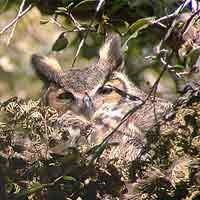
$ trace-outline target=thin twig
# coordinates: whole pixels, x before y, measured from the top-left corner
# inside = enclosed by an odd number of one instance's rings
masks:
[[[174,17],[178,15],[174,12],[174,13],[167,15],[157,19],[158,20],[153,21],[153,24],[158,23],[162,22],[160,21],[165,21],[166,20]]]
[[[18,19],[14,24],[10,35],[7,42],[7,47],[10,43],[12,38],[13,38],[14,34],[18,21]],[[21,14],[24,8],[24,7],[26,0],[22,0],[22,2],[20,6],[19,10],[17,14],[17,17]]]
[[[163,21],[177,16],[186,6],[189,2],[191,0],[187,0],[177,8],[173,13],[166,16],[164,16],[154,21],[153,23],[157,23]]]
[[[0,31],[0,35],[1,35],[14,25],[16,22],[17,21],[24,16],[27,12],[31,10],[33,6],[31,3],[23,12],[20,12],[22,13],[18,16],[17,14],[16,18],[15,18],[7,25]]]
[[[90,29],[92,25],[94,22],[95,16],[91,21],[87,30],[81,40],[79,44],[78,48],[76,52],[76,54],[73,60],[72,64],[72,68],[73,68],[77,59],[81,49],[84,44],[89,32],[90,32]]]
[[[161,22],[159,21],[165,20],[170,18],[175,17],[175,18],[172,23],[170,27],[165,35],[164,39],[161,40],[157,47],[157,53],[159,53],[162,46],[165,40],[166,41],[168,39],[172,32],[175,26],[177,21],[176,16],[178,16],[179,13],[188,5],[189,1],[190,0],[185,0],[185,2],[178,7],[172,14],[162,17],[154,21],[154,23]]]
[[[75,26],[75,28],[76,26],[78,30],[81,30],[82,28],[81,24],[75,19],[71,13],[70,12],[69,16],[74,24]]]
[[[86,32],[88,29],[89,28],[81,27],[79,29],[76,27],[71,30],[67,30],[67,27],[66,27],[53,18],[52,19],[51,17],[49,22],[53,24],[54,24],[60,28],[64,29],[65,32]],[[94,29],[89,29],[90,32],[96,32],[96,30]]]
[[[51,23],[56,25],[60,28],[67,29],[67,28],[56,20],[52,17],[51,17],[49,21]]]
[[[96,10],[93,18],[92,18],[87,30],[84,34],[84,36],[82,38],[77,50],[76,54],[72,63],[72,67],[74,67],[76,61],[80,51],[85,42],[86,39],[90,31],[90,29],[92,26],[95,20],[98,13],[103,6],[104,2],[104,0],[100,0],[96,8]],[[74,22],[76,25],[77,21],[73,18],[71,19],[75,20]],[[73,17],[72,15],[69,17]],[[79,23],[78,24],[79,26]]]
[[[80,42],[77,50],[72,63],[72,67],[73,67],[76,61],[82,47],[85,41],[86,37],[83,37]]]

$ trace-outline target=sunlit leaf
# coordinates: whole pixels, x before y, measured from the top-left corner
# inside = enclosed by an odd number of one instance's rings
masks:
[[[146,28],[150,25],[151,25],[153,21],[156,18],[154,17],[146,17],[148,18],[143,18],[138,20],[131,25],[128,30],[127,33],[129,32],[133,33],[132,34],[125,42],[122,48],[122,49],[124,52],[128,50],[128,48],[127,43],[132,39],[136,38],[138,35],[139,31],[140,31]]]
[[[123,21],[124,24],[127,29],[129,27],[129,23],[127,21]]]
[[[40,22],[40,24],[46,24],[50,21],[47,19],[41,19]]]
[[[132,32],[138,32],[143,29],[147,28],[148,26],[152,24],[152,23],[155,18],[156,17],[146,17],[148,18],[143,18],[138,20],[131,25],[128,30],[129,33],[129,31]]]
[[[66,6],[68,7],[58,7],[56,11],[54,12],[59,13],[63,13],[68,14],[69,13],[71,9],[74,4],[72,1],[69,5]]]
[[[124,52],[128,51],[128,46],[126,42],[122,47],[122,52]]]
[[[58,7],[56,11],[56,13],[68,13],[68,9],[64,7]]]

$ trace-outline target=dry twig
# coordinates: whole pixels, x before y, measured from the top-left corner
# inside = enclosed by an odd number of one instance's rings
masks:
[[[7,44],[8,46],[10,44],[12,37],[13,39],[14,34],[18,21],[16,21],[13,26],[13,28],[8,39]],[[21,13],[23,11],[26,0],[22,0],[22,2],[19,9],[17,16],[19,16]]]
[[[33,6],[31,3],[29,6],[28,4],[28,7],[24,10],[20,12],[20,9],[16,17],[8,24],[0,31],[0,35],[1,35],[14,25],[15,25],[18,20],[19,22],[20,17],[21,18],[31,10]],[[23,5],[23,1],[22,4],[20,5]]]

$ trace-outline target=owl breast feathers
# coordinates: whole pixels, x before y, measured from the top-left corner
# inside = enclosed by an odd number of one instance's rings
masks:
[[[157,124],[161,121],[164,116],[172,110],[172,104],[165,100],[158,98],[151,97],[144,102],[147,96],[143,91],[139,89],[127,78],[125,74],[118,72],[119,67],[122,63],[121,41],[119,35],[111,33],[107,37],[105,43],[101,48],[99,52],[99,58],[96,63],[83,69],[72,69],[64,70],[54,61],[45,57],[37,55],[32,55],[32,65],[40,79],[44,82],[45,88],[43,92],[42,99],[43,104],[51,106],[57,110],[60,116],[57,123],[58,127],[66,129],[70,134],[69,144],[73,146],[82,143],[98,144],[115,129],[115,131],[109,141],[112,144],[106,154],[110,158],[116,158],[128,161],[131,161],[138,157],[146,143],[146,133],[150,131]],[[138,107],[127,120],[116,129],[123,118],[129,111]]]

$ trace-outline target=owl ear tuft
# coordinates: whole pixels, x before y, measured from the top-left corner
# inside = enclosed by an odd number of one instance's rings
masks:
[[[55,82],[57,82],[58,77],[61,72],[62,74],[62,69],[58,63],[55,59],[49,58],[35,54],[33,54],[31,60],[32,66],[36,73],[39,77],[44,83]]]
[[[101,48],[99,52],[100,60],[100,61],[102,60],[107,62],[113,66],[115,67],[115,69],[120,66],[123,60],[121,46],[121,39],[119,35],[115,33],[108,33],[106,37],[105,43]]]

